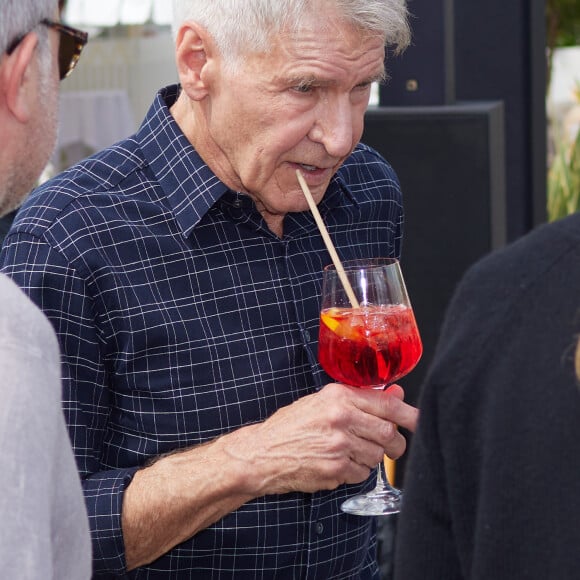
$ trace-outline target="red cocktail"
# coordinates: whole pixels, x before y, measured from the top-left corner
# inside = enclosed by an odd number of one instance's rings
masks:
[[[399,304],[367,307],[357,309],[332,307],[322,311],[319,341],[319,360],[326,372],[336,380],[352,386],[364,388],[383,388],[408,373],[417,363],[422,353],[422,345],[412,308]]]

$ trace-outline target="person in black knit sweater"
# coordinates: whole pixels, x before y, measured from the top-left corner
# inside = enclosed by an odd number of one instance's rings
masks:
[[[580,213],[539,228],[505,248],[486,257],[470,268],[460,283],[446,315],[435,356],[421,394],[419,428],[413,439],[405,479],[405,503],[398,522],[394,575],[396,580],[567,580],[580,577],[580,388],[575,366],[576,345],[580,331]]]

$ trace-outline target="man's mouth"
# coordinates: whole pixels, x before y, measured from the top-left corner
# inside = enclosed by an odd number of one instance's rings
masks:
[[[332,168],[324,165],[320,166],[306,163],[293,163],[294,167],[299,169],[305,177],[309,179],[309,184],[311,187],[320,183],[321,183],[329,178],[329,174],[332,170]]]

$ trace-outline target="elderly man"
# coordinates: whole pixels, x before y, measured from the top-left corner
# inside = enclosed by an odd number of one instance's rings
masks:
[[[332,383],[319,366],[316,356],[322,268],[331,261],[296,178],[296,170],[303,172],[341,257],[398,256],[402,232],[401,193],[392,168],[374,151],[359,143],[372,82],[384,77],[385,45],[403,48],[409,37],[406,8],[400,0],[246,0],[238,6],[226,0],[175,0],[175,56],[181,85],[161,89],[137,134],[70,169],[39,190],[22,209],[4,244],[2,266],[52,319],[62,345],[67,417],[82,477],[92,531],[95,571],[107,578],[378,578],[373,518],[344,515],[338,506],[351,494],[374,485],[370,474],[385,452],[395,458],[404,452],[405,442],[394,424],[414,429],[417,411],[403,402],[403,392],[397,385],[388,392],[364,391]]]
[[[2,519],[0,530],[0,577],[36,580],[40,578],[91,578],[91,548],[88,521],[79,478],[61,407],[61,372],[57,339],[49,321],[9,278],[2,275],[0,279],[0,366],[2,370],[0,416],[0,512]],[[86,40],[86,35],[58,23],[59,6],[56,0],[0,0],[0,216],[16,208],[30,191],[46,163],[55,145],[59,79],[72,69]]]

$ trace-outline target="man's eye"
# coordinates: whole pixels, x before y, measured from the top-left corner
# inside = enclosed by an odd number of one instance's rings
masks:
[[[306,94],[310,93],[313,89],[313,85],[310,83],[302,83],[293,87],[293,90],[299,93]]]

